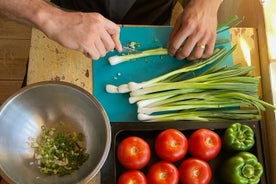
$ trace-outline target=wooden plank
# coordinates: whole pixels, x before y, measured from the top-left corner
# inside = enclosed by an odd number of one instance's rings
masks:
[[[264,11],[257,14],[261,17],[265,16],[264,20],[258,29],[258,33],[260,38],[259,41],[261,61],[260,63],[261,67],[262,78],[263,84],[262,88],[265,95],[264,95],[263,99],[268,102],[273,103],[271,85],[270,77],[269,72],[269,67],[271,62],[276,62],[276,49],[275,45],[276,41],[276,0],[266,0],[266,3],[263,4]],[[265,131],[267,151],[266,150],[267,159],[269,163],[268,166],[267,173],[270,177],[270,181],[267,183],[276,183],[276,163],[275,159],[276,151],[276,133],[275,135],[276,127],[276,123],[275,111],[270,110],[265,112],[265,120],[264,129]]]
[[[29,84],[41,81],[50,80],[57,80],[70,82],[77,85],[92,93],[92,61],[86,57],[80,52],[65,48],[61,46],[55,42],[47,38],[40,30],[34,29],[33,31],[31,44],[30,55],[29,67],[28,74],[28,79],[27,83]]]
[[[22,40],[4,39],[0,39],[0,79],[3,80],[13,80],[17,79],[18,80],[22,80],[25,74],[27,61],[29,56],[30,42],[30,40]]]
[[[0,97],[0,104],[1,104],[6,100],[13,94],[21,88],[22,82],[23,81],[0,81],[0,92],[1,90]]]
[[[252,75],[257,76],[261,76],[260,67],[260,59],[258,42],[258,38],[257,29],[255,28],[247,28],[239,27],[234,29],[230,29],[230,33],[232,44],[237,46],[236,49],[233,54],[233,60],[235,64],[240,63],[244,66],[255,66],[255,68],[252,72]],[[263,91],[262,93],[261,83],[260,82],[259,89],[259,94],[262,95]]]
[[[269,59],[270,57],[271,62],[276,62],[276,1],[271,0],[269,3],[265,3],[263,7],[264,7],[265,24],[267,37],[268,43]]]
[[[30,39],[31,35],[31,27],[20,23],[16,22],[13,20],[7,18],[2,15],[0,15],[0,38],[11,39]]]
[[[221,5],[218,12],[218,22],[221,22],[235,15],[237,15],[241,18],[245,17],[244,18],[244,21],[237,26],[241,27],[249,27],[258,28],[260,21],[264,21],[260,18],[260,12],[262,12],[262,8],[260,2],[260,0],[233,0],[224,0]]]

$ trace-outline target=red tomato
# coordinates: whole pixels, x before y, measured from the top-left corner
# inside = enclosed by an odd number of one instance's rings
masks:
[[[148,143],[146,141],[139,137],[133,136],[131,136],[126,138],[121,142],[119,144],[117,150],[117,156],[119,163],[123,166],[128,169],[140,169],[147,165],[150,159],[151,155],[150,147]]]
[[[212,176],[212,172],[210,167],[208,163],[205,161],[195,158],[187,158],[189,159],[185,159],[181,164],[179,170],[180,177],[180,181],[184,184],[206,184],[210,183]]]
[[[154,163],[149,169],[147,174],[147,178],[148,184],[178,184],[179,182],[179,172],[175,165],[172,164],[172,163],[165,161],[161,161]]]
[[[147,184],[147,179],[144,173],[138,170],[129,170],[120,175],[118,180],[117,184]]]
[[[170,162],[174,162],[179,160],[183,158],[186,154],[188,149],[188,141],[186,137],[183,133],[176,129],[167,129],[163,131],[157,136],[157,137],[155,141],[155,150],[158,157],[162,159]]]
[[[188,147],[189,153],[193,156],[206,161],[210,160],[216,157],[219,153],[221,149],[222,143],[221,144],[221,139],[217,133],[211,130],[207,129],[199,129],[192,133],[188,140]]]

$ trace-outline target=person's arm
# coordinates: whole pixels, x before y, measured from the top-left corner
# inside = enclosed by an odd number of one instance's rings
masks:
[[[217,13],[222,0],[190,0],[184,8],[183,12],[177,19],[168,44],[169,53],[176,56],[178,59],[182,59],[186,58],[190,60],[200,58],[205,58],[209,56],[213,53],[216,38],[217,20]]]
[[[97,13],[92,13],[70,12],[64,11],[54,6],[43,0],[0,0],[0,13],[1,13],[18,21],[26,23],[39,29],[45,33],[49,38],[56,41],[65,47],[80,51],[92,59],[97,59],[105,55],[109,51],[115,49],[121,52],[122,48],[119,38],[120,27]]]

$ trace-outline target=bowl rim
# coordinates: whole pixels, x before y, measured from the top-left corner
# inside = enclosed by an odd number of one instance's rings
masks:
[[[72,83],[63,81],[40,81],[42,82],[38,82],[30,84],[21,88],[10,96],[4,101],[0,107],[0,116],[2,112],[6,107],[7,107],[10,102],[24,92],[25,92],[34,88],[37,88],[43,86],[50,85],[63,86],[71,88],[81,93],[91,100],[97,107],[102,115],[104,120],[107,132],[107,139],[105,148],[101,158],[93,171],[91,172],[84,178],[80,181],[77,183],[87,183],[91,181],[100,171],[106,161],[107,158],[109,154],[109,152],[111,148],[111,126],[110,121],[107,114],[105,110],[98,100],[97,101],[96,97],[83,88],[80,87]],[[17,183],[4,171],[0,163],[0,176],[8,182],[11,183]]]

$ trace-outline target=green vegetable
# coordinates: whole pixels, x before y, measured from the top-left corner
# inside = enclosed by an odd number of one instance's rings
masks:
[[[257,157],[251,153],[247,152],[239,152],[239,153],[224,162],[221,171],[221,176],[224,183],[235,184],[258,184],[263,173],[263,168],[262,164],[258,161]]]
[[[167,55],[168,53],[167,49],[165,48],[153,48],[155,49],[151,49],[135,53],[131,54],[121,55],[117,55],[109,57],[108,60],[110,64],[110,65],[114,65],[127,61],[134,59],[150,56],[157,55]]]
[[[70,133],[66,133],[63,131],[57,133],[55,128],[46,128],[45,126],[41,126],[42,134],[36,140],[32,145],[35,150],[35,158],[39,166],[41,172],[48,175],[56,175],[61,176],[65,175],[70,174],[75,170],[79,169],[80,166],[88,159],[89,155],[85,153],[86,149],[81,146],[80,144],[83,140],[84,137],[82,133],[75,133],[77,132]]]
[[[254,145],[255,144],[254,133],[253,129],[247,125],[239,123],[234,123],[227,128],[224,135],[224,144],[226,149],[233,151],[247,151],[251,149]]]
[[[221,66],[222,62],[235,50],[236,46],[227,51],[226,48],[215,46],[217,47],[211,56],[207,58],[194,60],[189,62],[180,68],[169,72],[163,75],[138,83],[133,81],[128,83],[117,86],[110,84],[105,85],[107,93],[130,93],[129,101],[131,104],[136,103],[137,105],[138,120],[145,121],[162,121],[185,120],[199,120],[203,121],[220,120],[252,120],[261,119],[261,113],[268,108],[276,111],[276,107],[260,99],[258,95],[258,89],[260,77],[251,76],[250,73],[254,68],[253,66],[243,67],[240,63],[233,66]],[[233,16],[218,26],[217,33],[222,32],[228,29],[227,25],[234,23],[239,17]],[[124,56],[119,56],[120,60],[124,61],[133,57],[137,58],[140,57],[137,53]],[[147,54],[140,56],[161,55],[154,49]],[[218,44],[228,41],[222,39],[217,41]],[[168,53],[162,47],[160,52]]]
[[[244,19],[244,16],[242,19],[238,19],[240,18],[236,15],[233,16],[219,24],[217,28],[217,33],[219,33],[227,30],[231,27],[228,26],[231,24],[233,24],[232,27],[234,27],[241,23]]]
[[[165,81],[172,81],[171,77],[172,78],[176,78],[180,76],[178,75],[182,75],[185,74],[189,72],[194,72],[194,71],[202,68],[212,63],[213,63],[219,58],[225,55],[229,55],[235,48],[234,46],[233,49],[232,49],[226,53],[226,49],[224,48],[220,49],[216,49],[213,54],[213,55],[206,59],[201,59],[195,60],[184,66],[176,70],[167,73],[158,77],[139,83],[131,82],[127,84],[123,84],[117,87],[109,84],[107,84],[106,89],[107,92],[112,93],[125,93],[150,86],[153,84],[157,84],[158,82]]]
[[[138,83],[132,82],[118,86],[108,85],[106,87],[107,92],[114,93],[130,93],[129,103],[137,103],[138,119],[144,121],[161,121],[184,120],[200,120],[204,121],[229,119],[234,120],[255,120],[261,118],[261,112],[268,108],[275,110],[276,107],[259,99],[258,92],[259,77],[250,76],[250,72],[255,68],[252,66],[242,68],[240,63],[233,66],[220,66],[221,63],[237,48],[235,46],[227,52],[225,48],[218,49],[208,58],[195,60],[178,69],[152,79]],[[203,67],[206,70],[202,71]]]

